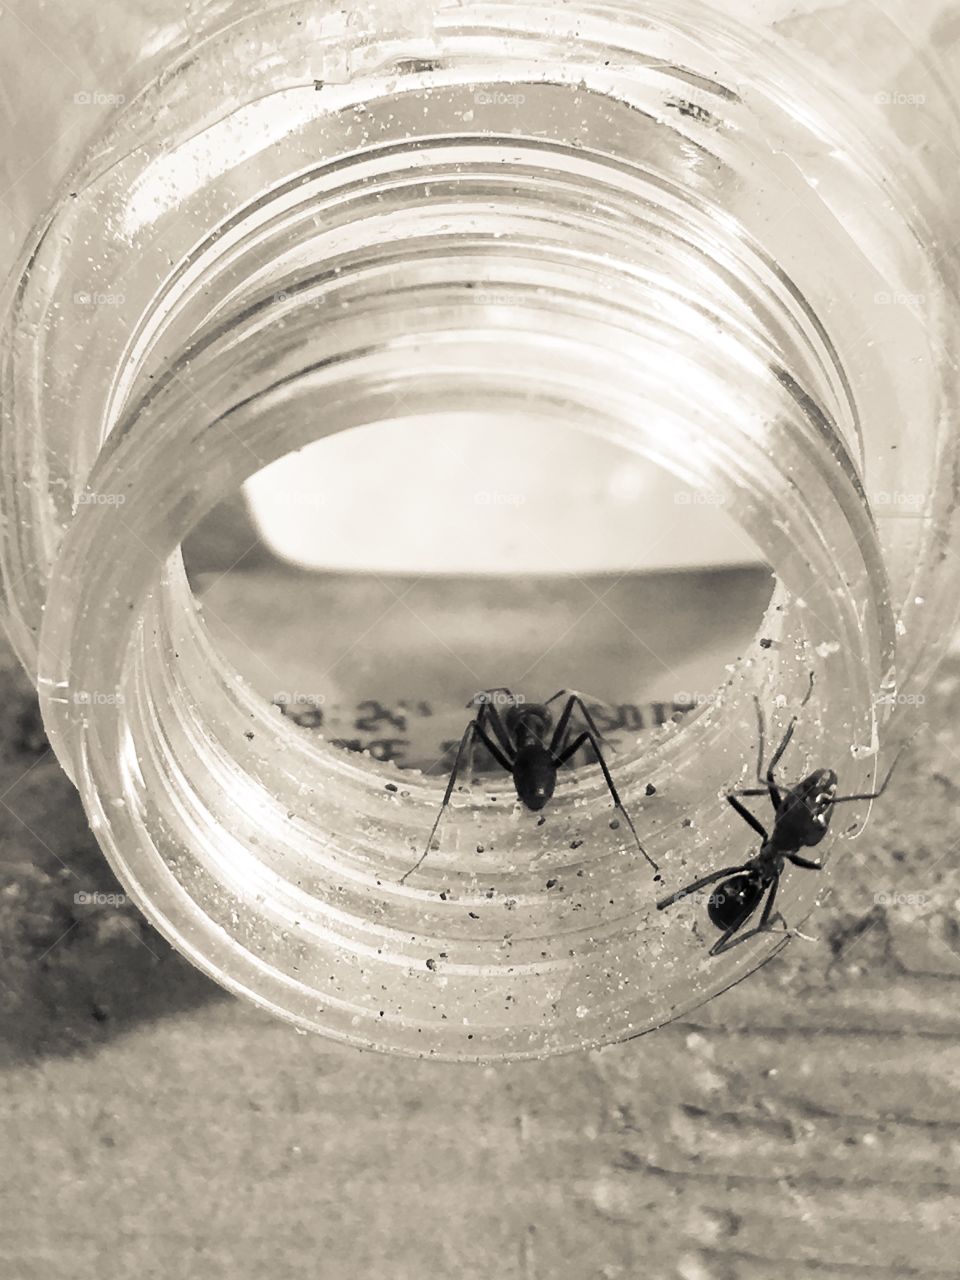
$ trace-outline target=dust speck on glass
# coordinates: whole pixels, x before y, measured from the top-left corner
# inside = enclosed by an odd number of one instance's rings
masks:
[[[171,941],[217,980],[297,1024],[357,1045],[451,1060],[540,1056],[637,1036],[700,1004],[766,961],[789,937],[768,929],[717,948],[734,908],[685,891],[724,866],[739,869],[727,892],[742,907],[759,886],[742,819],[723,798],[757,780],[758,705],[771,743],[798,717],[777,775],[785,785],[817,776],[816,806],[857,795],[820,845],[838,863],[775,883],[778,919],[799,928],[865,819],[956,616],[959,104],[949,5],[665,0],[416,4],[224,3],[194,17],[188,31],[155,40],[101,131],[36,224],[4,292],[2,351],[3,579],[6,629],[38,686],[49,739],[80,793],[93,830],[130,894]],[[511,779],[480,760],[448,805],[427,859],[406,877],[435,820],[474,688],[436,695],[424,680],[335,690],[252,679],[191,589],[180,544],[219,503],[278,458],[347,429],[449,422],[475,413],[587,435],[672,475],[683,494],[709,495],[736,523],[773,579],[745,639],[702,687],[671,673],[642,682],[601,651],[574,679],[610,748],[610,775],[639,839],[634,843],[594,755],[561,779],[542,815],[517,804]],[[656,617],[675,665],[693,623],[681,610]],[[536,701],[554,689],[520,685],[508,669],[496,677]],[[316,611],[317,634],[339,620]]]

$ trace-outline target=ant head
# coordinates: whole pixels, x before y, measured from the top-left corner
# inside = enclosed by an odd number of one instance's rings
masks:
[[[513,733],[521,721],[537,737],[542,738],[550,727],[552,720],[549,710],[541,704],[519,702],[515,701],[504,710],[504,721],[509,732]]]
[[[838,780],[835,771],[831,769],[818,769],[802,780],[793,790],[794,803],[792,807],[796,817],[791,823],[799,843],[810,846],[819,842],[827,832],[832,815]]]
[[[838,781],[836,772],[832,769],[826,768],[822,768],[814,771],[809,777],[812,783],[814,780],[821,790],[826,790],[830,788],[835,789]]]

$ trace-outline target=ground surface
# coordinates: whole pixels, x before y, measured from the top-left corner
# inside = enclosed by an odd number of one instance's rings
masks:
[[[296,1033],[219,991],[170,950],[128,904],[76,901],[77,893],[120,893],[89,834],[76,798],[44,744],[25,682],[7,657],[0,672],[0,1042],[0,1275],[5,1280],[328,1278],[363,1280],[785,1280],[956,1277],[960,1272],[960,933],[957,926],[960,766],[960,661],[942,671],[925,707],[933,725],[905,758],[896,789],[846,856],[826,906],[809,923],[819,942],[795,942],[765,970],[682,1022],[628,1045],[561,1059],[493,1068],[443,1066],[362,1054]]]

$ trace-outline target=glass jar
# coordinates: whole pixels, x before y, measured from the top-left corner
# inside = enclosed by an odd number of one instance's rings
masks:
[[[181,28],[158,30],[122,99],[30,235],[3,299],[3,593],[8,634],[38,687],[49,737],[117,874],[156,927],[216,980],[295,1023],[361,1046],[452,1059],[531,1057],[627,1038],[658,1026],[729,986],[785,945],[784,933],[763,933],[716,958],[702,900],[656,911],[656,897],[756,851],[722,794],[757,773],[757,697],[772,748],[815,677],[785,768],[791,777],[832,765],[844,791],[868,791],[937,661],[956,616],[958,256],[952,233],[960,134],[950,5],[663,0],[569,3],[466,3],[221,5]],[[238,676],[208,631],[185,576],[179,544],[217,502],[270,462],[319,438],[363,425],[406,424],[457,420],[481,407],[493,419],[588,433],[640,455],[726,506],[776,574],[774,595],[751,644],[696,715],[639,739],[617,768],[618,787],[662,880],[616,826],[599,772],[582,768],[556,793],[549,827],[516,820],[509,778],[459,797],[446,814],[444,846],[403,880],[442,800],[442,782],[351,757],[305,735]],[[777,906],[793,928],[803,922],[830,873],[785,876]],[[854,837],[867,814],[863,803],[836,820],[829,845]]]

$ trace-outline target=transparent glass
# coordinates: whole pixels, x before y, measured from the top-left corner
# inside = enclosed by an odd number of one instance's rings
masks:
[[[36,676],[49,737],[115,870],[154,924],[216,980],[303,1027],[376,1049],[460,1059],[538,1056],[623,1039],[650,1030],[731,985],[786,944],[784,934],[763,934],[715,959],[701,900],[656,912],[656,896],[753,851],[721,794],[756,773],[756,694],[776,738],[816,677],[791,750],[791,774],[832,764],[847,791],[867,790],[936,663],[956,616],[958,255],[955,245],[960,117],[953,88],[955,5],[785,3],[466,3],[362,6],[347,16],[333,3],[226,4],[151,46],[112,116],[38,222],[6,287],[2,344],[3,566],[6,626],[25,666]],[[481,407],[492,416],[575,429],[620,444],[723,502],[775,571],[776,589],[753,644],[697,715],[641,738],[617,764],[618,786],[664,882],[610,824],[609,799],[595,770],[579,770],[557,790],[549,827],[517,822],[506,777],[456,798],[440,849],[400,884],[440,805],[442,781],[396,771],[312,740],[249,688],[218,650],[188,587],[179,545],[205,514],[265,464],[320,437],[375,422],[453,422]],[[777,904],[799,926],[831,873],[786,877]],[[864,804],[835,820],[830,847],[859,832]]]

